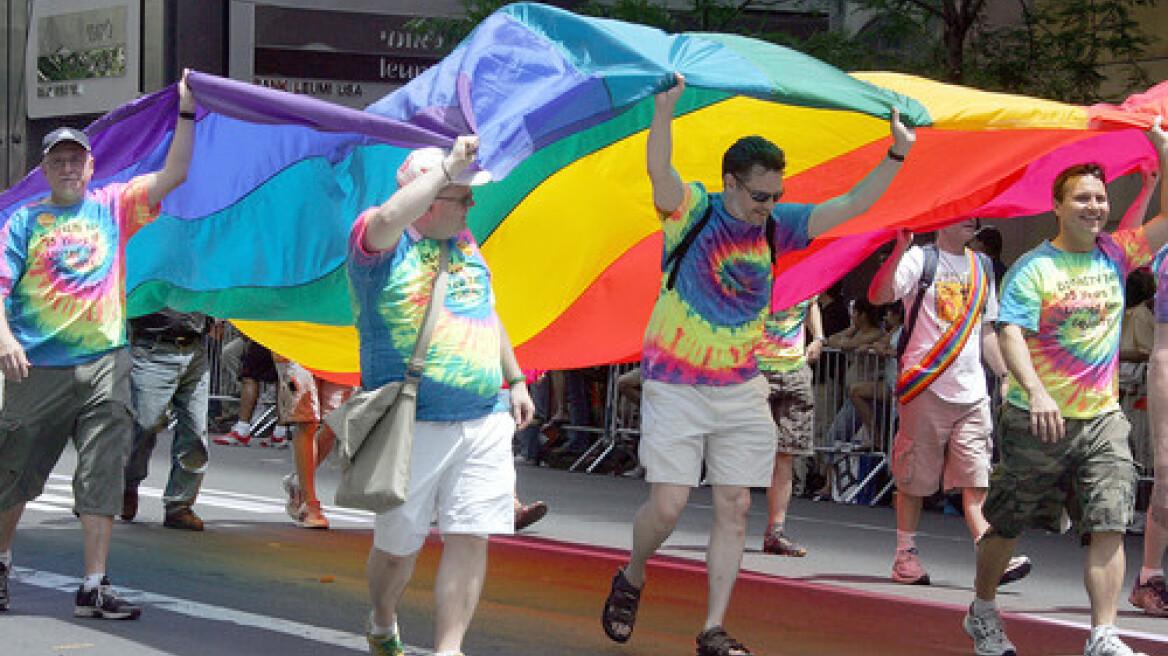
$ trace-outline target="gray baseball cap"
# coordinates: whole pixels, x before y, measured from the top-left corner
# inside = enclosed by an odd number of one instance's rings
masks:
[[[44,137],[42,144],[43,148],[42,152],[47,155],[52,148],[63,142],[71,142],[76,143],[81,146],[87,151],[91,151],[89,139],[85,133],[76,129],[67,127],[63,127],[54,130]]]

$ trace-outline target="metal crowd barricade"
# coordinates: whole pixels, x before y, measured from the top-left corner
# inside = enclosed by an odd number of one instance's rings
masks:
[[[234,325],[226,321],[217,321],[214,333],[205,340],[205,345],[210,375],[209,400],[220,408],[229,405],[238,405],[241,389],[239,377],[246,340]],[[273,385],[261,382],[259,398],[253,414],[251,435],[255,437],[263,437],[274,428],[277,422],[276,391]]]
[[[606,373],[605,398],[600,426],[564,426],[564,430],[581,430],[587,432],[598,432],[599,436],[569,467],[569,471],[576,471],[583,466],[585,472],[592,473],[608,458],[622,449],[635,451],[635,436],[639,434],[639,409],[636,403],[622,396],[618,389],[618,381],[621,376],[637,367],[637,363],[609,365]]]
[[[844,351],[827,347],[813,366],[814,375],[815,409],[814,432],[816,453],[829,468],[836,500],[847,503],[861,502],[876,505],[891,492],[893,484],[887,472],[896,423],[896,406],[890,378],[895,376],[894,357],[882,355],[872,351]],[[863,424],[848,394],[857,383],[872,383],[879,392],[871,403],[871,426],[867,428],[867,438],[861,441],[857,437]]]

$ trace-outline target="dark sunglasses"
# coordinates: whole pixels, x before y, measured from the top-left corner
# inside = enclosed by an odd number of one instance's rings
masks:
[[[768,192],[753,190],[746,185],[738,175],[731,173],[732,176],[741,188],[745,190],[753,201],[757,203],[773,202],[777,203],[784,196],[785,189],[779,191],[772,194]]]

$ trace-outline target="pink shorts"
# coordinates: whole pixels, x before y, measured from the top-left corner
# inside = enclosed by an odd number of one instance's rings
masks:
[[[928,497],[939,489],[988,488],[992,447],[992,421],[988,397],[972,404],[956,404],[944,400],[927,390],[908,404],[898,404],[899,428],[894,440],[891,468],[899,491],[912,496]]]

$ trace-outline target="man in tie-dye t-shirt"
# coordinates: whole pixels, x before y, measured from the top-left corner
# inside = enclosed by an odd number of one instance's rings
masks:
[[[14,212],[0,231],[0,291],[5,303],[0,328],[0,369],[6,379],[0,421],[0,571],[0,611],[8,608],[7,582],[13,536],[26,503],[38,497],[66,444],[72,440],[79,454],[74,474],[75,512],[80,518],[84,539],[85,578],[75,598],[75,615],[119,619],[139,617],[140,608],[122,599],[110,585],[105,571],[114,515],[122,511],[125,467],[134,430],[130,410],[130,356],[127,350],[124,283],[126,243],[138,229],[157,217],[163,197],[185,180],[192,151],[195,102],[183,78],[178,87],[178,114],[164,169],[90,191],[95,162],[87,134],[71,128],[58,128],[44,137],[41,169],[51,193]]]
[[[475,205],[471,186],[489,181],[489,173],[470,169],[479,145],[477,137],[463,136],[449,153],[435,147],[412,151],[397,171],[398,190],[384,203],[359,215],[351,231],[347,267],[360,345],[362,388],[370,391],[403,379],[430,301],[443,247],[449,251],[448,284],[428,348],[419,386],[406,502],[377,516],[366,573],[373,607],[367,622],[367,639],[372,654],[400,654],[404,648],[397,624],[396,608],[435,517],[444,544],[436,593],[436,654],[458,654],[486,571],[488,535],[513,532],[515,475],[511,446],[515,429],[531,421],[535,409],[510,341],[496,313],[488,268],[466,224],[468,210]],[[500,393],[505,380],[510,394]]]
[[[782,556],[803,557],[808,550],[786,535],[785,521],[793,489],[795,457],[814,454],[813,440],[814,391],[809,363],[814,363],[822,352],[824,331],[817,297],[768,314],[764,327],[764,333],[756,348],[756,359],[768,385],[768,403],[777,431],[775,457],[771,483],[767,490],[768,520],[763,541],[763,552]],[[809,342],[806,337],[809,331],[812,336]]]
[[[1084,654],[1132,654],[1117,636],[1115,622],[1125,567],[1123,536],[1133,512],[1136,474],[1128,440],[1130,426],[1119,406],[1116,373],[1126,277],[1133,269],[1147,265],[1168,239],[1168,211],[1138,229],[1105,233],[1110,207],[1102,169],[1094,164],[1079,164],[1059,173],[1052,186],[1053,207],[1058,223],[1058,236],[1022,256],[1005,276],[999,311],[1002,351],[1012,377],[1000,423],[1001,460],[993,474],[983,511],[991,529],[978,543],[974,601],[963,623],[979,654],[1014,654],[994,602],[999,579],[1013,554],[1018,537],[1027,526],[1053,531],[1064,530],[1067,517],[1088,546],[1084,579],[1091,605],[1093,629]],[[1168,137],[1157,122],[1148,136],[1159,151],[1162,171],[1168,156]]]
[[[645,334],[642,358],[642,437],[638,452],[651,488],[649,499],[636,516],[630,564],[616,573],[601,621],[608,637],[622,643],[631,636],[647,561],[671,533],[705,464],[708,482],[713,485],[715,522],[708,555],[710,582],[707,616],[698,640],[700,653],[748,654],[721,626],[742,554],[751,487],[769,487],[776,445],[775,427],[767,403],[768,388],[754,357],[771,297],[773,256],[804,248],[812,237],[864,212],[881,196],[899,170],[916,137],[892,109],[892,146],[871,173],[846,194],[819,204],[778,204],[783,192],[784,153],[774,143],[760,136],[743,137],[724,153],[720,193],[710,193],[701,182],[683,183],[672,163],[672,118],[685,84],[679,74],[673,87],[657,95],[647,143],[648,171],[664,237],[663,269],[659,294]],[[683,242],[690,244],[683,256],[669,256]]]

